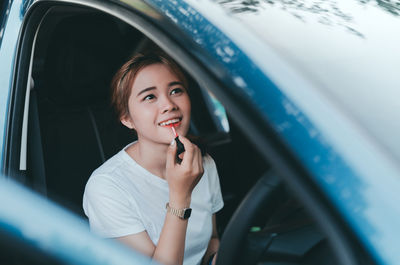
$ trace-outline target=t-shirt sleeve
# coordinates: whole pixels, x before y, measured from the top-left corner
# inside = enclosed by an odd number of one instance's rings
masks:
[[[124,191],[115,184],[109,176],[103,175],[97,175],[91,177],[86,185],[83,200],[83,208],[89,220],[90,228],[93,232],[103,237],[110,238],[124,236],[141,232],[145,230],[145,229],[138,212],[137,207],[133,201],[128,198]]]
[[[214,161],[211,156],[207,155],[206,157],[205,155],[205,160],[209,176],[210,189],[212,198],[212,213],[216,213],[217,212],[223,208],[224,204],[221,191],[220,183],[216,165]]]

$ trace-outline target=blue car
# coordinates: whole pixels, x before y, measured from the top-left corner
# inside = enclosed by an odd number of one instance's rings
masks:
[[[0,164],[2,176],[0,182],[0,264],[146,264],[147,259],[111,241],[105,241],[90,233],[81,205],[85,184],[92,171],[136,137],[118,122],[110,106],[109,85],[115,70],[131,55],[138,52],[162,49],[178,62],[186,72],[189,80],[192,105],[191,133],[202,138],[218,167],[225,206],[217,215],[221,243],[216,264],[311,265],[362,265],[371,264],[394,265],[399,263],[400,227],[400,141],[397,134],[400,130],[400,34],[400,1],[331,0],[327,1],[233,0],[5,0],[0,5]]]

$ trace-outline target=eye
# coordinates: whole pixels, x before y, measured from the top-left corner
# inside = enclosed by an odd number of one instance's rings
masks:
[[[148,101],[153,99],[156,97],[152,94],[150,94],[148,95],[143,98],[143,101]]]
[[[180,94],[184,92],[183,88],[177,87],[179,88],[174,88],[173,91],[172,89],[170,93],[171,95]]]

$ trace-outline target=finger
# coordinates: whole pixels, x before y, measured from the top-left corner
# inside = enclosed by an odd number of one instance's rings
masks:
[[[198,147],[198,163],[199,171],[201,174],[200,173],[199,178],[201,178],[204,172],[203,163],[203,159],[202,154],[200,149]]]
[[[200,148],[199,150],[199,154],[198,159],[201,172],[204,172],[203,165],[203,159],[202,154]]]
[[[200,154],[199,149],[195,144],[194,147],[194,152],[192,153],[194,153],[193,157],[194,155],[193,162],[193,166],[196,166],[197,169],[201,168],[200,167]]]
[[[202,156],[200,148],[196,145],[195,146],[196,148],[197,160],[199,164],[202,164]]]
[[[185,147],[185,151],[183,154],[183,159],[181,165],[192,165],[193,158],[194,154],[194,146],[186,137],[180,136],[179,137],[179,138],[184,146]]]
[[[175,159],[177,148],[177,146],[175,140],[173,140],[169,146],[167,150],[166,166],[167,168],[171,168],[174,167],[175,163]]]
[[[192,145],[192,142],[187,138],[181,135],[179,135],[179,140],[181,141],[185,148],[186,150],[186,147]]]

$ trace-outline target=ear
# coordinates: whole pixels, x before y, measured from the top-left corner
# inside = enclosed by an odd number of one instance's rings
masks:
[[[121,118],[121,120],[120,120],[122,124],[130,129],[135,129],[135,128],[134,124],[132,120],[129,116],[124,116],[126,117]]]

